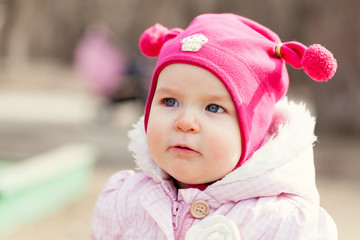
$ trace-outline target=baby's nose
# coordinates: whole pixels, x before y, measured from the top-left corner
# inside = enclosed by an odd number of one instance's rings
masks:
[[[175,130],[180,131],[186,132],[197,133],[200,131],[200,126],[199,122],[194,113],[190,112],[183,112],[185,113],[181,113],[177,119],[175,120],[174,127]]]

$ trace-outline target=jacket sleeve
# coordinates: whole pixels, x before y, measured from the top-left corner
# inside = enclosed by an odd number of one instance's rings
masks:
[[[105,185],[97,200],[93,214],[92,218],[90,234],[92,240],[111,239],[121,239],[121,233],[120,228],[118,223],[117,212],[117,201],[118,193],[127,177],[134,174],[133,171],[121,171],[112,175]]]
[[[338,235],[337,228],[333,220],[327,212],[317,204],[311,203],[301,199],[294,199],[290,200],[285,200],[278,202],[277,206],[273,210],[266,223],[268,231],[266,231],[261,239],[267,239],[286,240],[284,239],[299,240],[303,239],[312,240],[318,240],[322,239],[333,240],[338,240]]]

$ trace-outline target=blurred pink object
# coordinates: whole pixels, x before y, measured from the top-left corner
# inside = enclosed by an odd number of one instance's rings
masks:
[[[92,25],[87,30],[84,35],[79,41],[75,50],[74,57],[74,67],[89,84],[93,91],[104,97],[111,97],[121,84],[123,75],[126,69],[126,62],[122,53],[111,40],[110,33],[106,26],[100,25]]]

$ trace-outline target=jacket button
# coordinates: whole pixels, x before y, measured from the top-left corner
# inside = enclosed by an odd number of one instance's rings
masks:
[[[209,206],[206,201],[200,200],[198,200],[193,203],[192,204],[190,208],[190,212],[193,217],[196,218],[200,219],[203,218],[208,215],[209,211]]]

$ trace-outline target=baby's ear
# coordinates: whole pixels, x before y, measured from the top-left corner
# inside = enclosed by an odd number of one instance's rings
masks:
[[[160,51],[164,43],[169,40],[175,37],[184,31],[183,29],[177,28],[169,29],[158,23],[156,23],[156,24],[144,31],[139,40],[139,47],[143,54],[149,57],[155,57],[159,56]]]

